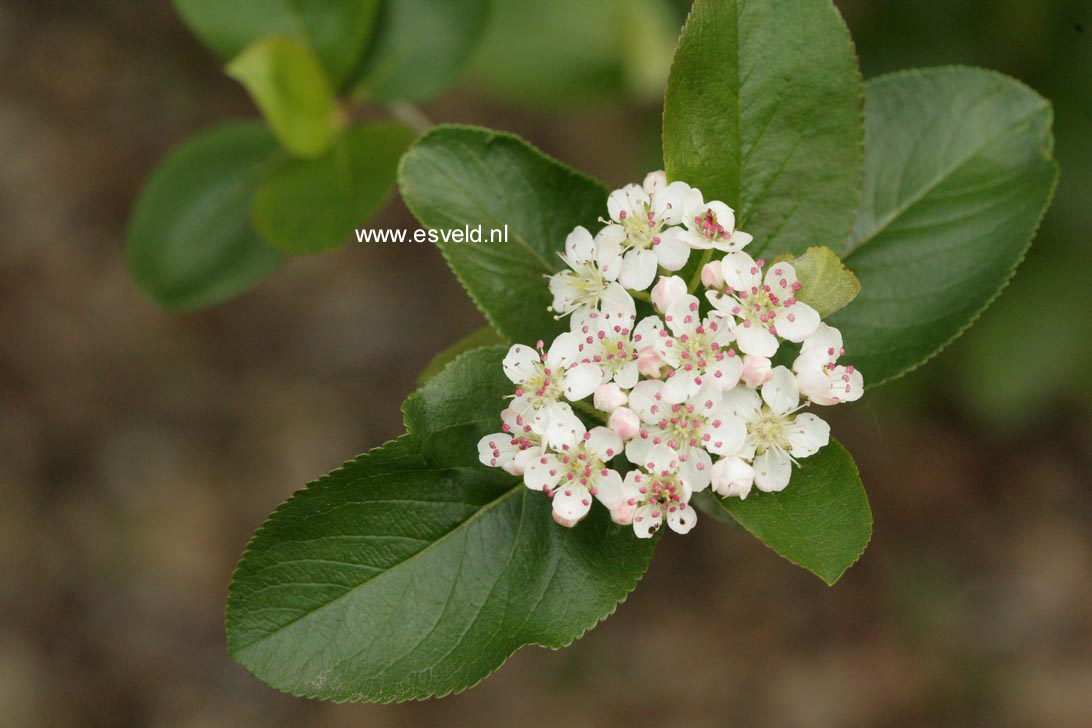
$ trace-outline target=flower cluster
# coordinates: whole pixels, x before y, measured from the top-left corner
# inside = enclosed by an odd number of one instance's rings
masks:
[[[770,493],[787,487],[794,462],[814,454],[829,442],[829,426],[805,407],[855,401],[864,392],[861,372],[838,362],[843,353],[841,332],[821,322],[818,312],[795,297],[801,286],[791,263],[756,260],[743,251],[753,237],[736,229],[734,211],[721,201],[705,201],[699,190],[654,171],[643,181],[610,193],[604,227],[594,234],[579,226],[567,237],[562,258],[568,268],[549,279],[554,313],[570,317],[570,328],[547,346],[513,345],[502,363],[505,374],[516,386],[509,405],[501,414],[502,431],[482,438],[478,445],[481,462],[523,477],[525,485],[552,498],[554,520],[573,527],[599,500],[619,524],[631,524],[638,537],[648,538],[665,522],[676,532],[687,533],[697,521],[690,497],[708,487],[721,496],[747,497],[753,487]],[[704,261],[690,285],[674,274],[686,266],[693,250],[703,251]],[[773,366],[771,359],[787,343],[800,346],[792,367]],[[605,422],[588,430],[578,412]],[[638,321],[638,300],[652,312]]]

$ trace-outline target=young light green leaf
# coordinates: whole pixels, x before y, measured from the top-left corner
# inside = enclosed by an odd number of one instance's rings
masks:
[[[801,288],[794,297],[815,309],[821,316],[825,317],[843,308],[853,301],[860,292],[861,285],[854,273],[846,267],[838,256],[827,247],[812,247],[807,249],[803,255],[795,258],[788,257],[796,272]]]
[[[700,187],[707,199],[720,199],[737,211],[737,227],[755,236],[749,253],[800,253],[810,243],[843,240],[851,227],[861,185],[862,145],[861,111],[862,87],[853,46],[846,27],[830,0],[696,0],[680,38],[666,92],[664,114],[664,158],[668,177]]]
[[[574,530],[553,523],[549,499],[499,470],[485,468],[475,461],[476,439],[498,428],[497,410],[511,386],[500,372],[504,348],[494,347],[463,355],[406,402],[407,435],[349,463],[311,485],[278,508],[252,540],[235,573],[228,599],[227,625],[229,653],[264,682],[293,694],[334,700],[389,701],[442,696],[472,686],[501,665],[517,649],[530,643],[555,648],[566,646],[611,613],[635,585],[647,567],[654,544],[634,538],[631,530],[612,524],[604,508],[597,508]]]
[[[1052,111],[1048,102],[1019,82],[996,73],[968,68],[943,68],[890,75],[870,82],[867,88],[867,143],[866,174],[860,214],[841,256],[860,278],[863,290],[856,302],[830,320],[844,332],[849,356],[871,386],[900,375],[929,359],[970,325],[1005,285],[1026,251],[1053,192],[1058,170],[1052,156]]]
[[[382,122],[351,128],[341,135],[327,153],[318,159],[294,159],[272,171],[259,190],[254,203],[254,219],[257,230],[269,244],[291,253],[312,253],[338,247],[350,239],[355,228],[380,210],[393,188],[399,157],[414,138],[413,131],[401,124]]]
[[[720,503],[739,524],[784,558],[812,572],[832,586],[860,556],[871,538],[872,518],[869,505],[857,468],[848,452],[832,439],[829,444],[814,455],[800,461],[787,487],[779,493],[765,493],[755,489],[745,500],[737,497],[719,498]]]
[[[433,357],[419,376],[417,381],[418,386],[422,386],[433,377],[442,371],[449,363],[462,354],[480,347],[504,344],[503,338],[490,326],[485,326],[460,339]]]
[[[187,24],[206,45],[224,60],[230,60],[257,41],[273,36],[291,36],[310,46],[323,63],[333,83],[338,86],[359,61],[375,20],[380,0],[175,0],[174,6]]]
[[[462,70],[484,26],[488,9],[487,0],[399,0],[382,3],[374,36],[368,47],[360,70],[356,77],[354,95],[379,103],[426,100],[442,93]]]
[[[607,191],[601,184],[555,161],[516,136],[473,127],[441,126],[422,137],[406,152],[399,171],[399,188],[405,203],[424,226],[444,232],[482,225],[486,241],[491,229],[508,229],[508,242],[458,242],[441,239],[438,244],[445,258],[486,317],[507,340],[533,344],[538,338],[549,340],[567,329],[567,322],[555,320],[548,310],[552,300],[545,277],[564,267],[558,254],[564,250],[565,238],[578,224],[596,230],[597,220],[606,210]]]
[[[249,47],[227,65],[226,72],[245,86],[283,146],[294,155],[304,157],[317,157],[329,149],[344,123],[333,91],[324,70],[311,50],[299,41],[284,35],[260,41]]]
[[[190,139],[170,153],[154,171],[134,205],[127,234],[127,262],[132,277],[143,290],[167,309],[180,311],[199,308],[239,294],[273,271],[283,259],[283,255],[263,243],[251,225],[250,214],[251,201],[262,178],[286,157],[264,125],[254,122],[235,122],[216,127]]]

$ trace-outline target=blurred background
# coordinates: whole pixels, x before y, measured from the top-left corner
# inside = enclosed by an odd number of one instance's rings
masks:
[[[665,538],[643,583],[610,620],[565,651],[525,648],[483,685],[442,701],[384,706],[334,705],[290,698],[258,683],[225,655],[222,608],[232,569],[252,532],[275,506],[303,484],[402,431],[398,407],[431,355],[481,324],[481,319],[431,246],[353,244],[333,253],[297,259],[248,295],[198,314],[167,315],[141,296],[126,276],[122,239],[129,206],[155,163],[183,137],[223,118],[254,116],[250,102],[162,0],[0,0],[0,576],[0,726],[359,726],[609,724],[815,726],[1088,726],[1092,720],[1092,395],[1088,213],[1092,206],[1092,8],[1086,0],[841,0],[867,78],[897,68],[956,63],[986,66],[1020,78],[1054,101],[1061,185],[1031,253],[1012,285],[970,332],[928,366],[837,413],[833,429],[857,458],[875,510],[875,537],[863,558],[833,590],[744,535],[707,519],[690,538]],[[619,22],[611,0],[499,0],[492,27],[462,86],[425,108],[432,120],[476,123],[515,131],[557,157],[618,187],[658,165],[659,93],[686,2],[654,1],[636,29]],[[375,225],[415,227],[396,201]]]

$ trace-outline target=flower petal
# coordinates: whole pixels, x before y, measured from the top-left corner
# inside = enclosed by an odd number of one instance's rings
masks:
[[[814,309],[802,302],[797,301],[789,306],[778,308],[774,323],[777,334],[788,341],[800,342],[810,335],[814,333],[820,324],[820,316]]]
[[[658,236],[660,242],[653,247],[660,266],[669,271],[678,271],[685,266],[689,258],[691,247],[682,239],[675,228],[662,231]]]
[[[696,511],[688,505],[680,502],[681,503],[672,503],[667,506],[667,518],[668,526],[675,532],[681,534],[686,534],[696,525],[697,519]]]
[[[510,348],[502,363],[502,367],[506,376],[515,384],[525,384],[538,374],[541,367],[541,361],[539,353],[530,347],[517,343]]]
[[[572,401],[578,401],[591,395],[602,382],[604,377],[602,369],[595,364],[587,363],[581,363],[566,372],[563,377],[562,384],[566,398]]]
[[[624,256],[618,280],[627,290],[646,290],[652,283],[655,277],[658,263],[656,255],[651,250],[634,248],[626,252]]]
[[[799,390],[795,377],[785,366],[778,366],[773,369],[771,380],[762,385],[761,392],[763,399],[773,412],[784,415],[799,406]]]
[[[787,453],[779,449],[770,449],[755,458],[753,465],[755,473],[754,485],[764,492],[777,492],[783,490],[789,482],[791,475],[791,462]]]
[[[570,483],[560,486],[553,497],[553,512],[561,518],[567,521],[578,521],[588,514],[591,506],[592,497],[587,487],[577,484]]]
[[[830,426],[823,420],[812,413],[803,413],[798,415],[793,423],[784,430],[784,434],[790,445],[790,454],[796,458],[804,458],[812,455],[829,443],[830,433]]]
[[[591,429],[585,439],[585,446],[588,451],[604,462],[608,461],[622,453],[623,445],[620,437],[608,428],[602,426],[598,426]]]

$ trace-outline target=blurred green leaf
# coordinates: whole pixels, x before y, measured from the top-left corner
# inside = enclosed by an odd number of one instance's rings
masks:
[[[871,386],[900,375],[928,360],[970,325],[1006,284],[1028,247],[1054,189],[1058,169],[1052,158],[1051,109],[1048,102],[1019,82],[993,72],[967,68],[943,68],[894,74],[871,81],[867,88],[867,143],[866,173],[861,207],[853,233],[843,251],[843,258],[859,277],[863,290],[855,303],[832,317],[831,324],[842,328],[850,357]]]
[[[467,353],[408,399],[404,407],[409,433],[323,477],[281,505],[253,537],[234,575],[228,597],[227,624],[229,654],[259,678],[291,694],[336,700],[389,701],[443,696],[477,684],[524,644],[565,647],[612,612],[645,573],[655,541],[636,539],[630,529],[613,525],[605,508],[596,508],[575,530],[553,523],[550,499],[501,471],[480,465],[476,456],[476,440],[499,428],[497,411],[512,386],[502,374],[503,346]]]
[[[682,33],[669,80],[664,109],[664,158],[668,177],[700,187],[707,199],[720,199],[737,211],[737,227],[756,236],[747,252],[799,253],[811,243],[843,240],[851,227],[860,191],[862,156],[862,84],[849,32],[830,0],[696,0]]]
[[[769,493],[753,490],[747,498],[719,498],[720,503],[737,522],[784,558],[814,573],[832,586],[865,550],[872,534],[872,514],[856,465],[848,452],[836,441],[832,440],[815,455],[803,459],[794,469],[790,483],[782,492]]]
[[[823,317],[843,308],[853,301],[860,292],[861,285],[856,276],[846,267],[838,256],[827,247],[812,247],[807,249],[803,255],[795,258],[785,257],[792,263],[801,287],[794,297],[811,306]]]
[[[311,46],[324,65],[333,83],[339,86],[359,61],[374,24],[379,0],[174,0],[175,7],[187,24],[201,40],[224,60],[230,60],[257,41],[273,36],[291,36]]]
[[[226,66],[227,73],[246,87],[284,147],[294,155],[304,157],[317,157],[329,149],[344,122],[340,114],[335,96],[325,72],[312,51],[300,42],[290,37],[273,37],[254,43]]]
[[[251,225],[250,206],[255,191],[268,171],[284,160],[285,155],[264,125],[254,122],[235,122],[216,127],[186,141],[167,156],[149,178],[134,207],[127,232],[127,263],[132,276],[142,289],[169,310],[189,310],[212,304],[240,293],[273,271],[284,256],[263,243]]]
[[[312,253],[338,247],[350,239],[354,230],[383,207],[394,185],[399,157],[415,136],[413,131],[399,123],[383,122],[351,128],[341,135],[325,155],[317,159],[294,159],[272,171],[260,188],[254,201],[254,219],[257,230],[269,244],[291,253]]]
[[[399,174],[399,187],[405,203],[424,226],[442,231],[482,225],[487,239],[489,229],[508,227],[508,243],[439,241],[440,251],[488,320],[507,340],[533,343],[540,338],[547,340],[568,329],[568,321],[558,321],[547,309],[553,301],[545,277],[564,267],[558,254],[563,251],[566,237],[578,224],[594,230],[607,201],[607,190],[599,183],[557,162],[516,136],[475,127],[438,126],[417,141],[404,155]]]
[[[481,347],[497,345],[505,343],[503,338],[490,326],[485,326],[462,338],[433,357],[419,376],[417,381],[418,386],[422,386],[440,372],[452,361],[464,353]]]
[[[354,95],[379,103],[426,100],[442,93],[463,69],[480,35],[487,16],[488,4],[487,0],[390,0],[382,3],[372,41],[368,47],[360,70],[356,75]]]

